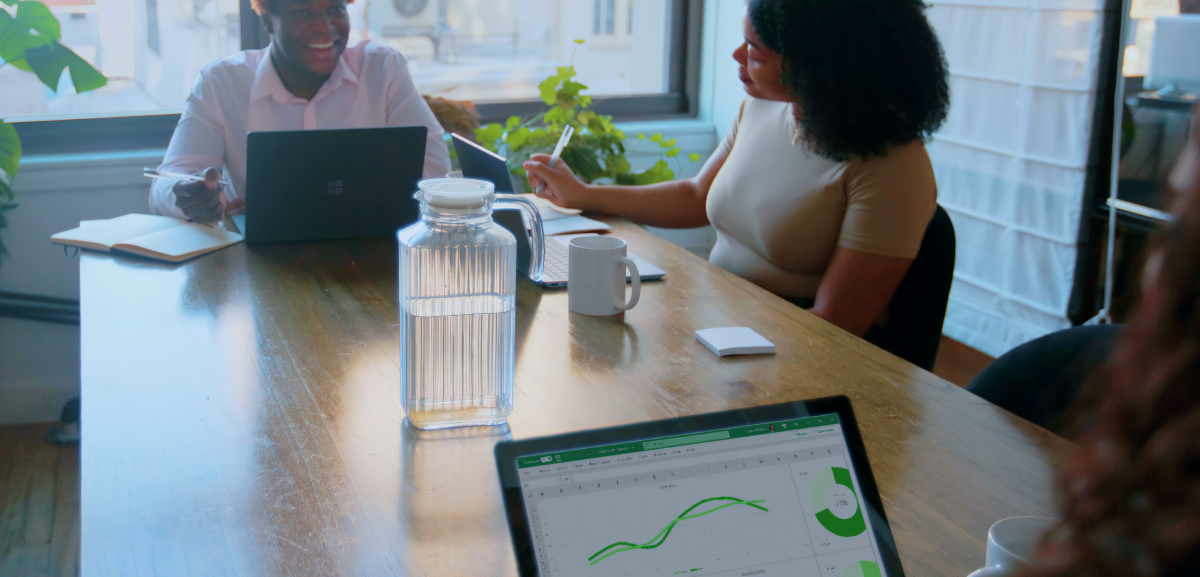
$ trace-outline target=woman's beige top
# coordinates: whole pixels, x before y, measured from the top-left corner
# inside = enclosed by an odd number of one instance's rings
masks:
[[[840,162],[827,160],[808,150],[801,139],[796,138],[796,123],[790,103],[747,98],[739,116],[721,147],[729,155],[711,186],[707,199],[707,215],[717,231],[717,241],[709,261],[780,296],[791,298],[814,298],[834,251],[839,246],[868,253],[914,259],[936,208],[937,192],[933,170],[923,143],[917,142],[892,148],[886,156]]]

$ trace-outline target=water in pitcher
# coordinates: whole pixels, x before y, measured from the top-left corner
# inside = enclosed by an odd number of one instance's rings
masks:
[[[488,425],[504,423],[512,408],[515,316],[513,296],[487,294],[478,295],[415,299],[409,301],[402,336],[407,345],[402,364],[408,418],[418,428],[436,428],[469,425]]]

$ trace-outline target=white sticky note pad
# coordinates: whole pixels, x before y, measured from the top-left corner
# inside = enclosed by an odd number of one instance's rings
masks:
[[[775,354],[775,345],[750,328],[744,327],[726,327],[700,330],[696,332],[697,340],[718,356],[758,354]]]

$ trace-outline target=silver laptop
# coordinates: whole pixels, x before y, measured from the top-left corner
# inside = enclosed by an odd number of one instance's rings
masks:
[[[569,259],[569,243],[571,239],[581,236],[589,236],[585,234],[545,236],[546,251],[543,274],[541,279],[530,278],[535,283],[548,288],[566,287],[568,283]],[[518,270],[528,275],[530,268],[531,253],[529,236],[520,209],[497,206],[493,214],[493,220],[514,234],[518,243]],[[662,279],[666,273],[660,268],[630,252],[629,258],[636,263],[642,282]]]

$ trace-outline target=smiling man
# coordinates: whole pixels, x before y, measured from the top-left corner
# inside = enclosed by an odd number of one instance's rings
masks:
[[[150,208],[153,213],[190,219],[197,222],[212,222],[245,204],[247,133],[253,131],[308,130],[397,126],[426,126],[428,130],[424,177],[440,177],[450,170],[450,161],[440,125],[412,81],[405,59],[398,52],[379,44],[366,41],[347,47],[350,25],[345,0],[252,0],[253,9],[261,15],[272,42],[266,49],[245,51],[203,68],[192,89],[160,170],[202,175],[205,182],[185,182],[164,178],[155,179],[150,192]],[[218,182],[223,175],[233,188],[223,190]]]

